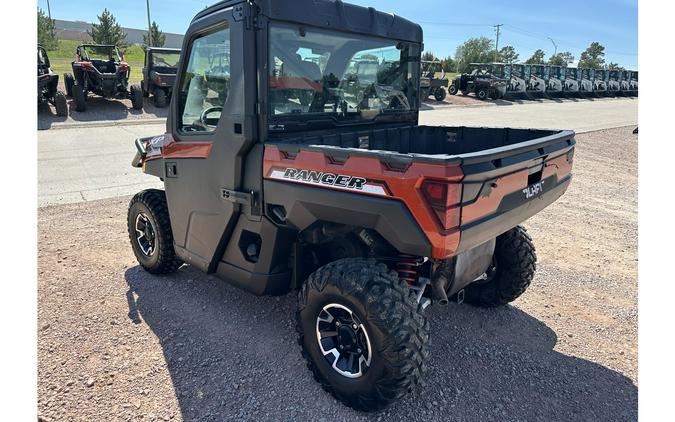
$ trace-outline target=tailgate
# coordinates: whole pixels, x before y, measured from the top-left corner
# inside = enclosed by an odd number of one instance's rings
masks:
[[[546,137],[491,150],[487,150],[462,156],[461,168],[463,173],[460,218],[460,243],[456,253],[470,249],[501,234],[524,221],[554,202],[565,192],[571,181],[571,173],[575,143],[573,131],[562,131]]]

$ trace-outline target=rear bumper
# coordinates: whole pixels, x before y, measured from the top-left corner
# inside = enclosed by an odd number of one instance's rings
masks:
[[[538,213],[561,197],[566,191],[570,184],[573,176],[570,174],[556,183],[554,187],[547,190],[537,197],[525,202],[521,202],[514,206],[509,205],[516,196],[524,195],[520,191],[513,193],[513,198],[506,197],[497,212],[486,217],[472,222],[460,228],[460,240],[457,254],[471,249],[502,234]]]

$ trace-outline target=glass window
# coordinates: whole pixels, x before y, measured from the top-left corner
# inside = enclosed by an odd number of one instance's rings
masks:
[[[314,117],[325,120],[327,115],[333,120],[346,121],[370,120],[380,115],[417,110],[417,91],[420,69],[418,45],[399,41],[284,24],[274,24],[270,30],[270,62],[269,87],[270,111],[272,118],[290,117],[296,122],[300,116]]]
[[[180,52],[152,52],[152,63],[153,67],[162,67],[169,68],[177,66],[180,58]]]
[[[194,40],[191,47],[186,69],[181,81],[178,106],[179,124],[180,130],[186,132],[213,132],[217,125],[228,94],[230,82],[230,28],[222,28],[218,30],[199,37]]]

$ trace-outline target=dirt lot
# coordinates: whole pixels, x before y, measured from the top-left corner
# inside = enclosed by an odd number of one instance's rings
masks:
[[[295,295],[258,299],[186,266],[170,277],[154,277],[137,268],[127,239],[125,221],[128,197],[39,209],[38,316],[38,409],[43,420],[179,420],[202,421],[234,419],[257,420],[415,420],[518,421],[587,420],[630,421],[637,420],[637,138],[628,127],[579,135],[575,164],[575,178],[569,192],[558,202],[525,224],[537,245],[539,264],[535,282],[528,292],[512,306],[490,311],[457,304],[430,310],[433,343],[426,385],[385,412],[372,415],[357,414],[336,402],[313,381],[300,356],[293,327]]]

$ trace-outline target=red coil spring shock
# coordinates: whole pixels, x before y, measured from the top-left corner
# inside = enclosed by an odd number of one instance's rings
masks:
[[[400,280],[404,281],[410,286],[416,285],[419,277],[419,268],[420,264],[417,257],[410,255],[402,254],[399,256],[399,260],[396,264],[396,270],[398,274]]]

